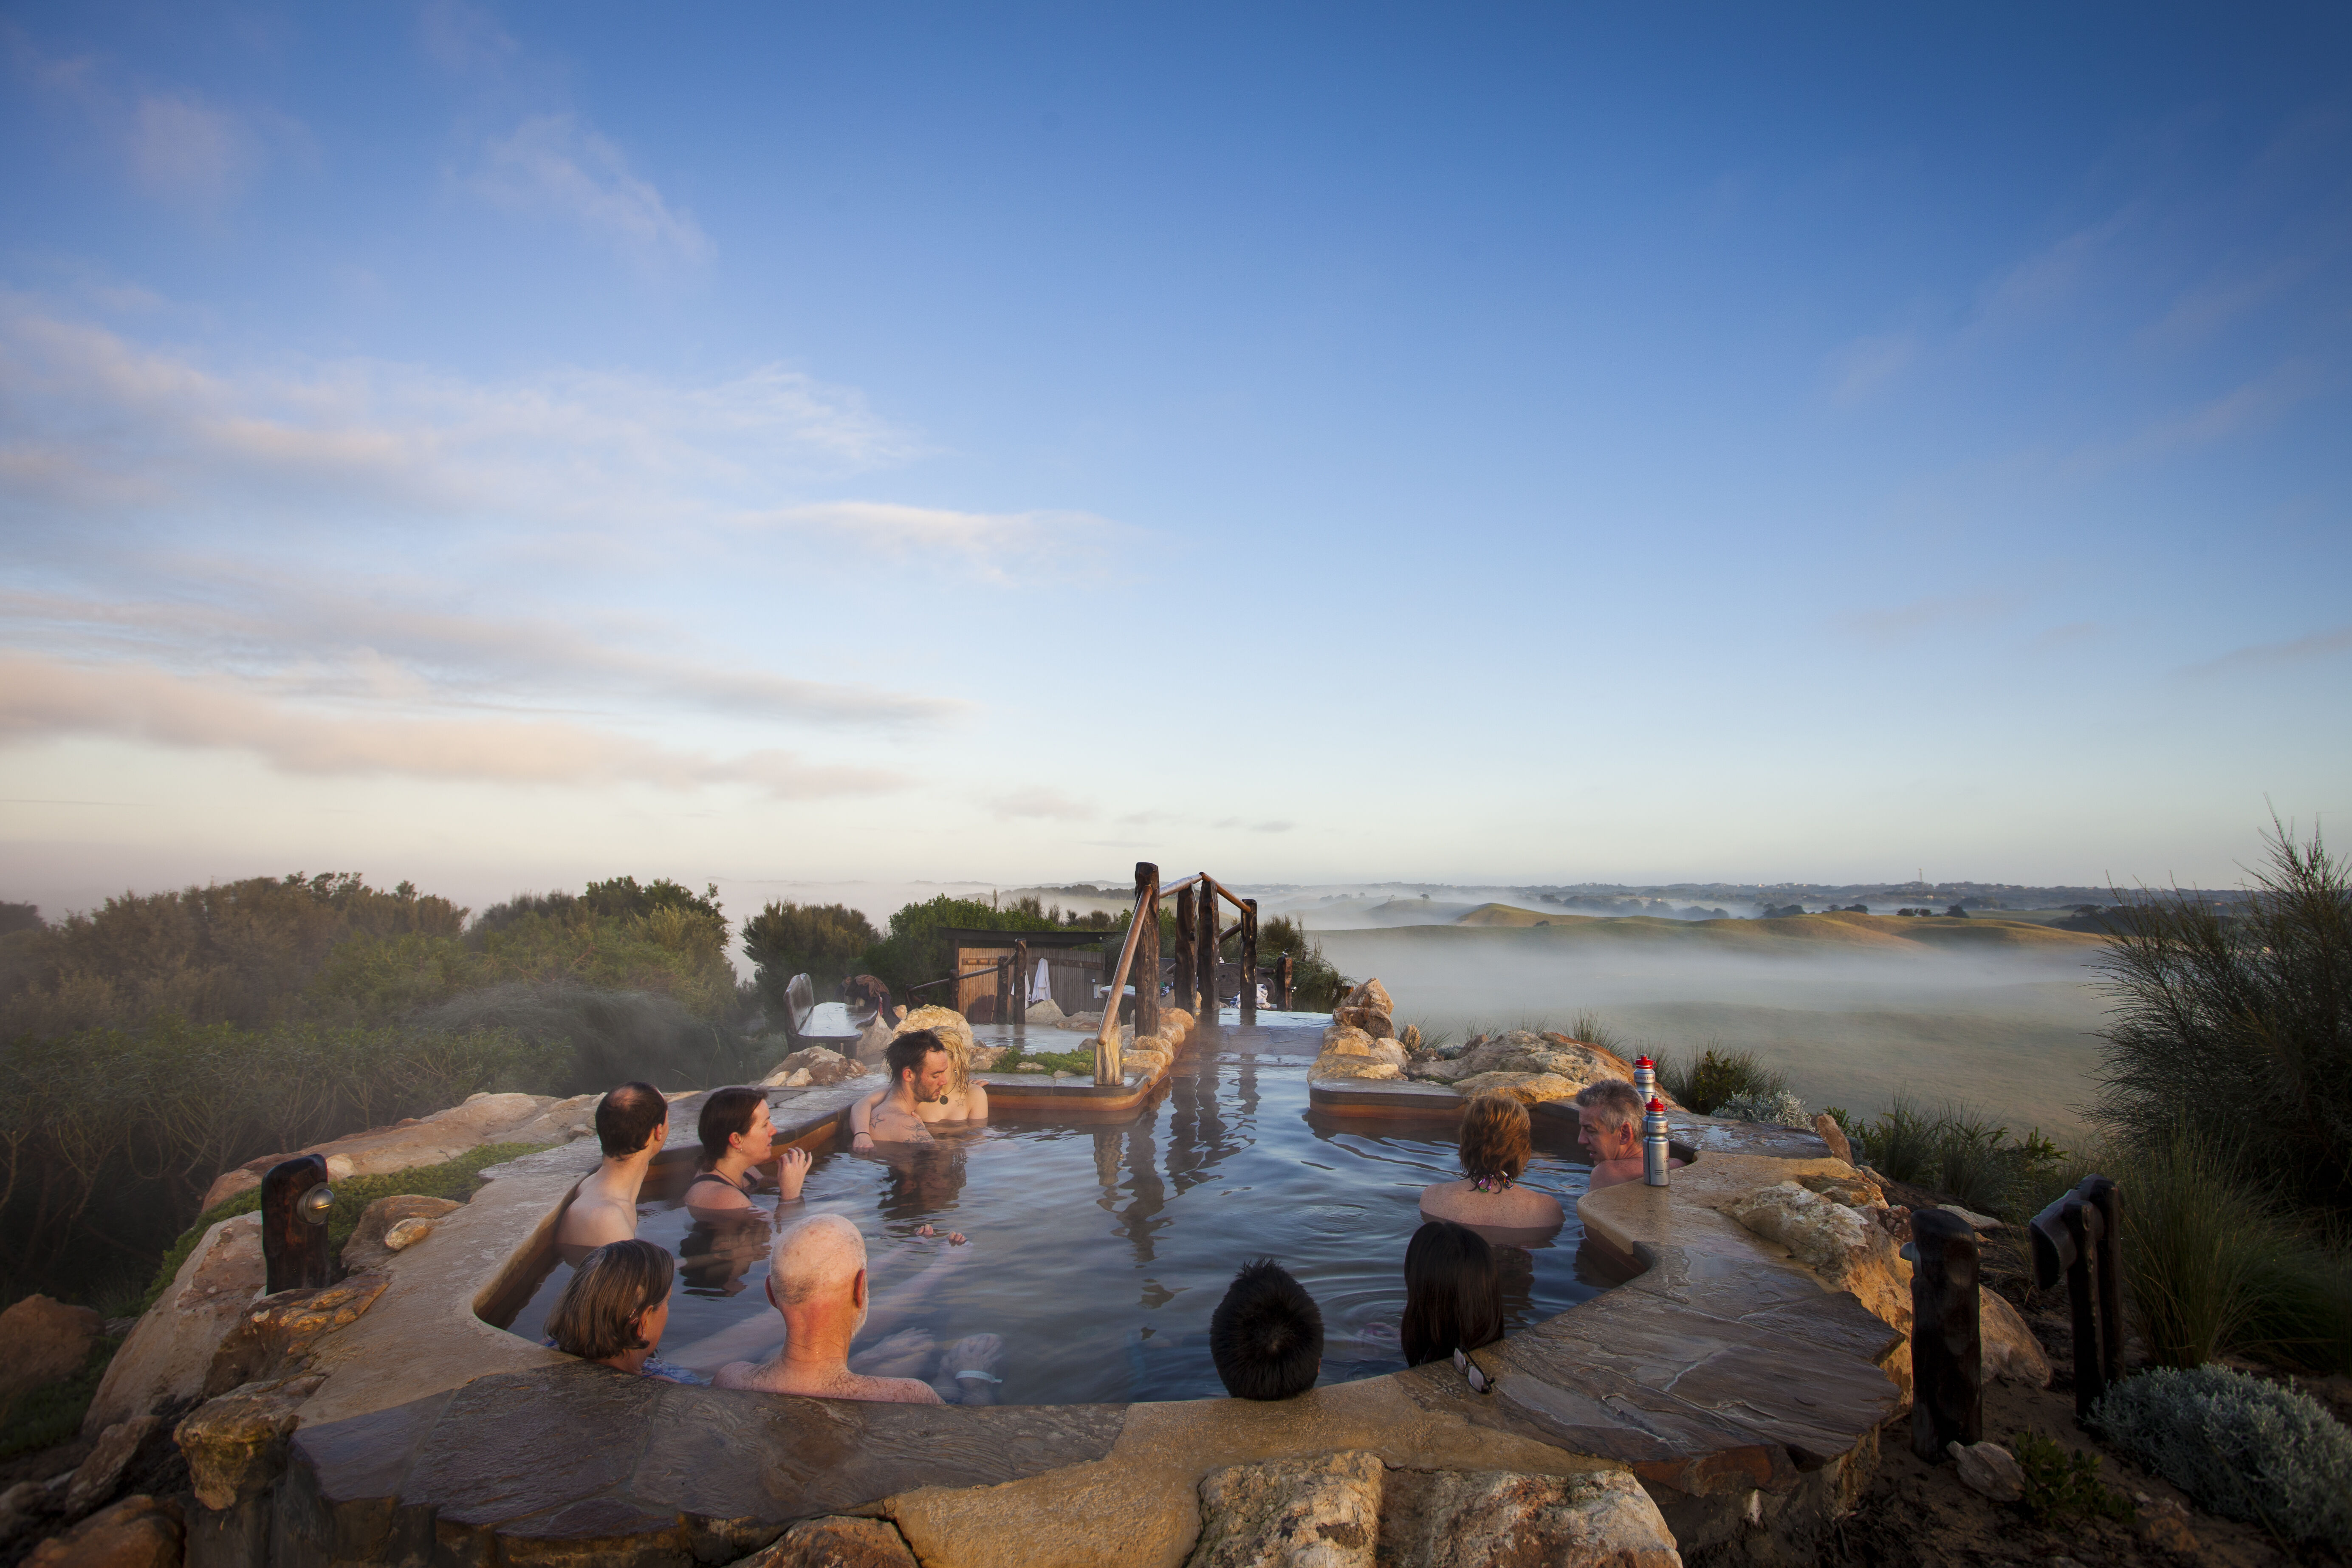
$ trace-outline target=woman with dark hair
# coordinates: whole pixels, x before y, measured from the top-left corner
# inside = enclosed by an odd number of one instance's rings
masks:
[[[1404,1262],[1407,1300],[1399,1333],[1408,1366],[1445,1359],[1458,1351],[1468,1352],[1502,1339],[1504,1320],[1500,1275],[1493,1247],[1484,1237],[1464,1225],[1433,1219],[1421,1226],[1410,1242]]]
[[[1465,1109],[1457,1147],[1465,1179],[1430,1185],[1421,1195],[1420,1207],[1425,1217],[1502,1230],[1553,1232],[1565,1221],[1565,1211],[1552,1195],[1517,1185],[1531,1154],[1531,1125],[1526,1107],[1511,1096],[1488,1093],[1475,1097]]]
[[[713,1214],[754,1209],[750,1198],[754,1167],[776,1157],[781,1201],[796,1202],[812,1160],[807,1152],[788,1146],[778,1155],[773,1146],[774,1129],[764,1089],[732,1086],[714,1091],[706,1098],[698,1121],[698,1135],[702,1147],[700,1168],[688,1186],[684,1201],[690,1211]]]
[[[544,1322],[549,1343],[557,1350],[635,1375],[650,1375],[675,1382],[698,1382],[693,1373],[658,1362],[655,1355],[667,1325],[674,1267],[669,1253],[649,1241],[631,1239],[610,1243],[592,1250],[583,1258]]]

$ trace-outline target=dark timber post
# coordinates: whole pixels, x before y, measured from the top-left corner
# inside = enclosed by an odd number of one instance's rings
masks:
[[[331,1260],[327,1223],[333,1200],[324,1157],[310,1153],[275,1164],[265,1175],[262,1182],[263,1235],[266,1271],[266,1293],[331,1284]]]
[[[2101,1371],[2104,1382],[2110,1385],[2122,1379],[2125,1325],[2121,1298],[2120,1242],[2120,1197],[2114,1181],[2094,1173],[2078,1184],[2086,1206],[2096,1209],[2101,1223],[2095,1247],[2096,1293],[2101,1331]]]
[[[1199,878],[1200,899],[1196,910],[1196,977],[1199,986],[1202,1020],[1213,1026],[1219,1022],[1218,970],[1221,948],[1219,924],[1221,918],[1218,895],[1209,876],[1203,871]]]
[[[1181,1009],[1198,1014],[1194,994],[1195,923],[1196,885],[1180,889],[1177,894],[1177,922],[1175,966],[1172,1000]]]
[[[1136,1038],[1160,1034],[1161,1021],[1159,991],[1160,954],[1158,908],[1159,875],[1155,864],[1138,862],[1135,868],[1136,890],[1135,920],[1150,922],[1139,934],[1133,970],[1137,993],[1134,1026]]]
[[[1011,1022],[1015,1029],[1025,1033],[1026,1012],[1029,1005],[1028,993],[1030,983],[1029,951],[1025,940],[1015,939],[1013,960],[1014,994],[1021,999],[1015,1003]]]
[[[1982,1438],[1982,1361],[1979,1289],[1979,1258],[1975,1232],[1967,1221],[1942,1209],[1919,1209],[1912,1215],[1913,1245],[1916,1255],[1912,1288],[1914,1314],[1912,1447],[1916,1455],[1929,1465],[1941,1462],[1950,1441],[1971,1447]]]
[[[1258,969],[1258,900],[1251,899],[1243,901],[1240,965],[1240,1022],[1244,1025],[1255,1025],[1256,1014],[1256,991]]]
[[[2066,1269],[2074,1354],[2074,1383],[2078,1417],[2085,1420],[2106,1389],[2105,1357],[2102,1352],[2094,1294],[2105,1294],[2096,1269],[2097,1255],[2106,1249],[2103,1215],[2097,1207],[2077,1200],[2063,1209],[2061,1217],[2070,1241],[2072,1256]],[[2120,1328],[2111,1327],[2110,1331],[2120,1338]]]
[[[1008,954],[996,961],[996,984],[994,1011],[995,1022],[1002,1026],[1007,1022],[1012,1005],[1012,958]]]
[[[1294,1009],[1294,955],[1286,951],[1280,957],[1277,967],[1278,1005],[1286,1012]]]

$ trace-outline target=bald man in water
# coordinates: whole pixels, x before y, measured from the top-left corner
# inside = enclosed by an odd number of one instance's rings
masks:
[[[945,1403],[931,1384],[910,1378],[867,1376],[851,1372],[847,1363],[851,1343],[868,1318],[866,1250],[857,1226],[839,1215],[821,1213],[786,1227],[775,1240],[767,1284],[768,1296],[784,1320],[785,1345],[765,1363],[734,1362],[720,1368],[714,1380],[716,1386],[845,1400],[924,1404]]]

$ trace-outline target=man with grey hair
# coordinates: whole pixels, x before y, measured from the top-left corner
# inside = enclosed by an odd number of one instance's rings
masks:
[[[1644,1173],[1640,1134],[1644,1106],[1633,1084],[1621,1079],[1602,1079],[1584,1086],[1574,1098],[1580,1119],[1579,1141],[1592,1163],[1588,1192],[1641,1179]],[[1680,1166],[1685,1162],[1669,1157],[1669,1167]]]
[[[866,1245],[855,1224],[838,1214],[819,1214],[785,1227],[775,1240],[766,1288],[770,1300],[782,1315],[785,1343],[765,1362],[735,1361],[720,1367],[714,1379],[716,1386],[847,1400],[929,1404],[945,1403],[935,1385],[914,1378],[863,1375],[849,1368],[850,1344],[867,1323],[870,1309]],[[1002,1342],[989,1334],[949,1347],[950,1358],[964,1352],[955,1376],[980,1380],[1002,1353]],[[917,1296],[966,1244],[961,1235],[950,1234],[948,1247],[922,1276],[895,1293],[903,1299]],[[912,1358],[926,1364],[938,1351],[927,1334]],[[987,1363],[962,1371],[962,1362]]]

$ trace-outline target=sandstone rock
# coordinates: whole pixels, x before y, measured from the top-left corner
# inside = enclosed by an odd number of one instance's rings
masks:
[[[928,1005],[910,1010],[894,1027],[894,1036],[928,1028],[933,1030],[968,1056],[976,1041],[971,1026],[961,1013],[944,1006]]]
[[[266,1281],[259,1215],[245,1215],[218,1222],[200,1239],[154,1306],[144,1315],[110,1364],[81,1427],[84,1436],[95,1436],[108,1426],[170,1402],[198,1396],[221,1342],[237,1323]]]
[[[1390,1037],[1374,1039],[1370,1048],[1370,1054],[1373,1059],[1389,1062],[1402,1068],[1410,1059],[1408,1052],[1397,1038]]]
[[[1390,1477],[1391,1510],[1383,1516],[1381,1561],[1422,1568],[1540,1568],[1558,1563],[1614,1568],[1682,1568],[1676,1543],[1656,1505],[1630,1472],[1612,1470],[1561,1477],[1490,1471],[1400,1473]]]
[[[846,1516],[829,1516],[799,1521],[769,1546],[733,1563],[730,1568],[916,1568],[916,1559],[897,1529],[889,1521]]]
[[[2006,1448],[1989,1441],[1966,1446],[1955,1440],[1947,1445],[1947,1454],[1954,1460],[1958,1479],[1971,1489],[1997,1502],[2014,1502],[2022,1499],[2025,1479],[2020,1464]]]
[[[1856,1211],[1808,1190],[1797,1182],[1788,1181],[1753,1192],[1725,1205],[1722,1212],[1752,1232],[1788,1248],[1792,1257],[1829,1289],[1848,1290],[1882,1321],[1907,1335],[1910,1324],[1910,1266],[1902,1260],[1886,1231]]]
[[[188,1463],[196,1500],[206,1509],[223,1512],[267,1489],[285,1469],[288,1439],[299,1423],[299,1405],[324,1380],[312,1375],[277,1384],[250,1385],[210,1400],[183,1420],[173,1434]]]
[[[1334,1021],[1338,1026],[1358,1028],[1375,1037],[1393,1035],[1394,1027],[1391,1016],[1387,1010],[1381,1008],[1343,1005],[1334,1010]]]
[[[1372,1568],[1378,1534],[1384,1469],[1379,1456],[1360,1450],[1232,1466],[1213,1472],[1201,1482],[1202,1528],[1198,1543],[1187,1562],[1187,1568],[1270,1568],[1276,1564],[1307,1568]]]
[[[1191,1011],[1176,1007],[1162,1007],[1161,1012],[1161,1033],[1171,1039],[1180,1042],[1192,1032],[1197,1026],[1197,1021]]]
[[[1877,1209],[1885,1205],[1880,1190],[1857,1173],[1852,1174],[1815,1173],[1799,1176],[1796,1180],[1808,1190],[1858,1212]]]
[[[283,1291],[253,1303],[240,1322],[225,1336],[206,1373],[201,1391],[208,1400],[246,1384],[286,1375],[299,1368],[318,1339],[354,1321],[372,1306],[390,1282],[383,1273],[354,1274],[335,1285]]]
[[[1466,1098],[1484,1093],[1505,1094],[1528,1105],[1571,1097],[1580,1086],[1556,1073],[1488,1070],[1455,1079],[1454,1087]]]
[[[1815,1115],[1812,1121],[1813,1130],[1825,1142],[1835,1158],[1851,1163],[1853,1155],[1850,1142],[1843,1131],[1833,1118],[1823,1112]]]
[[[1416,1026],[1408,1024],[1398,1029],[1396,1037],[1400,1042],[1409,1052],[1421,1050],[1423,1043],[1423,1034]]]
[[[1369,1055],[1374,1038],[1363,1030],[1353,1026],[1334,1023],[1324,1030],[1322,1054]]]
[[[2044,1351],[2020,1313],[2003,1298],[1988,1288],[1979,1287],[1979,1327],[1983,1377],[1988,1380],[1997,1377],[2037,1388],[2048,1386],[2053,1373]]]
[[[1045,997],[1030,1004],[1024,1013],[1025,1022],[1034,1025],[1050,1025],[1062,1019],[1066,1016],[1057,1004],[1050,997]]]
[[[1354,1055],[1328,1052],[1318,1058],[1310,1068],[1309,1079],[1361,1079],[1381,1080],[1400,1079],[1402,1076],[1402,1069],[1394,1064],[1372,1059],[1369,1055]]]
[[[0,1362],[0,1408],[26,1392],[64,1380],[80,1370],[101,1327],[101,1315],[90,1308],[65,1304],[36,1293],[17,1301],[0,1313],[0,1345],[6,1346],[5,1362]]]
[[[1008,1047],[999,1045],[977,1045],[971,1050],[967,1066],[969,1071],[986,1071],[993,1067]]]
[[[24,1561],[28,1568],[180,1568],[184,1531],[178,1510],[169,1502],[144,1496],[131,1496],[90,1517],[68,1533],[38,1543]]]
[[[2200,1551],[2200,1543],[2190,1525],[2189,1511],[2179,1502],[2170,1499],[2151,1500],[2142,1494],[2137,1499],[2137,1515],[2134,1528],[2143,1542],[2187,1558],[2195,1558]]]
[[[369,1204],[340,1256],[346,1272],[361,1272],[378,1268],[394,1253],[423,1239],[434,1222],[463,1205],[455,1200],[415,1194],[399,1194],[378,1199]],[[396,1247],[391,1237],[397,1227],[414,1224],[422,1225],[423,1230],[410,1230]]]
[[[319,1153],[329,1162],[331,1179],[386,1173],[446,1162],[486,1143],[560,1142],[569,1139],[572,1125],[590,1121],[598,1096],[584,1096],[567,1101],[520,1093],[484,1093],[427,1117],[351,1135],[296,1151],[261,1156],[218,1176],[201,1202],[204,1210],[259,1185],[262,1175],[273,1165],[299,1153]]]
[[[1355,986],[1345,999],[1342,1005],[1370,1008],[1383,1014],[1394,1014],[1394,1004],[1380,979],[1370,978]]]
[[[799,1086],[809,1083],[829,1085],[866,1073],[865,1065],[825,1047],[809,1047],[783,1058],[761,1082],[763,1087]]]
[[[74,1472],[65,1490],[64,1506],[68,1514],[79,1514],[99,1507],[113,1496],[125,1473],[144,1449],[156,1440],[164,1425],[160,1417],[145,1414],[104,1428],[94,1447]]]
[[[39,1481],[23,1481],[0,1491],[0,1550],[4,1550],[39,1520],[54,1512],[58,1500],[47,1483]]]

